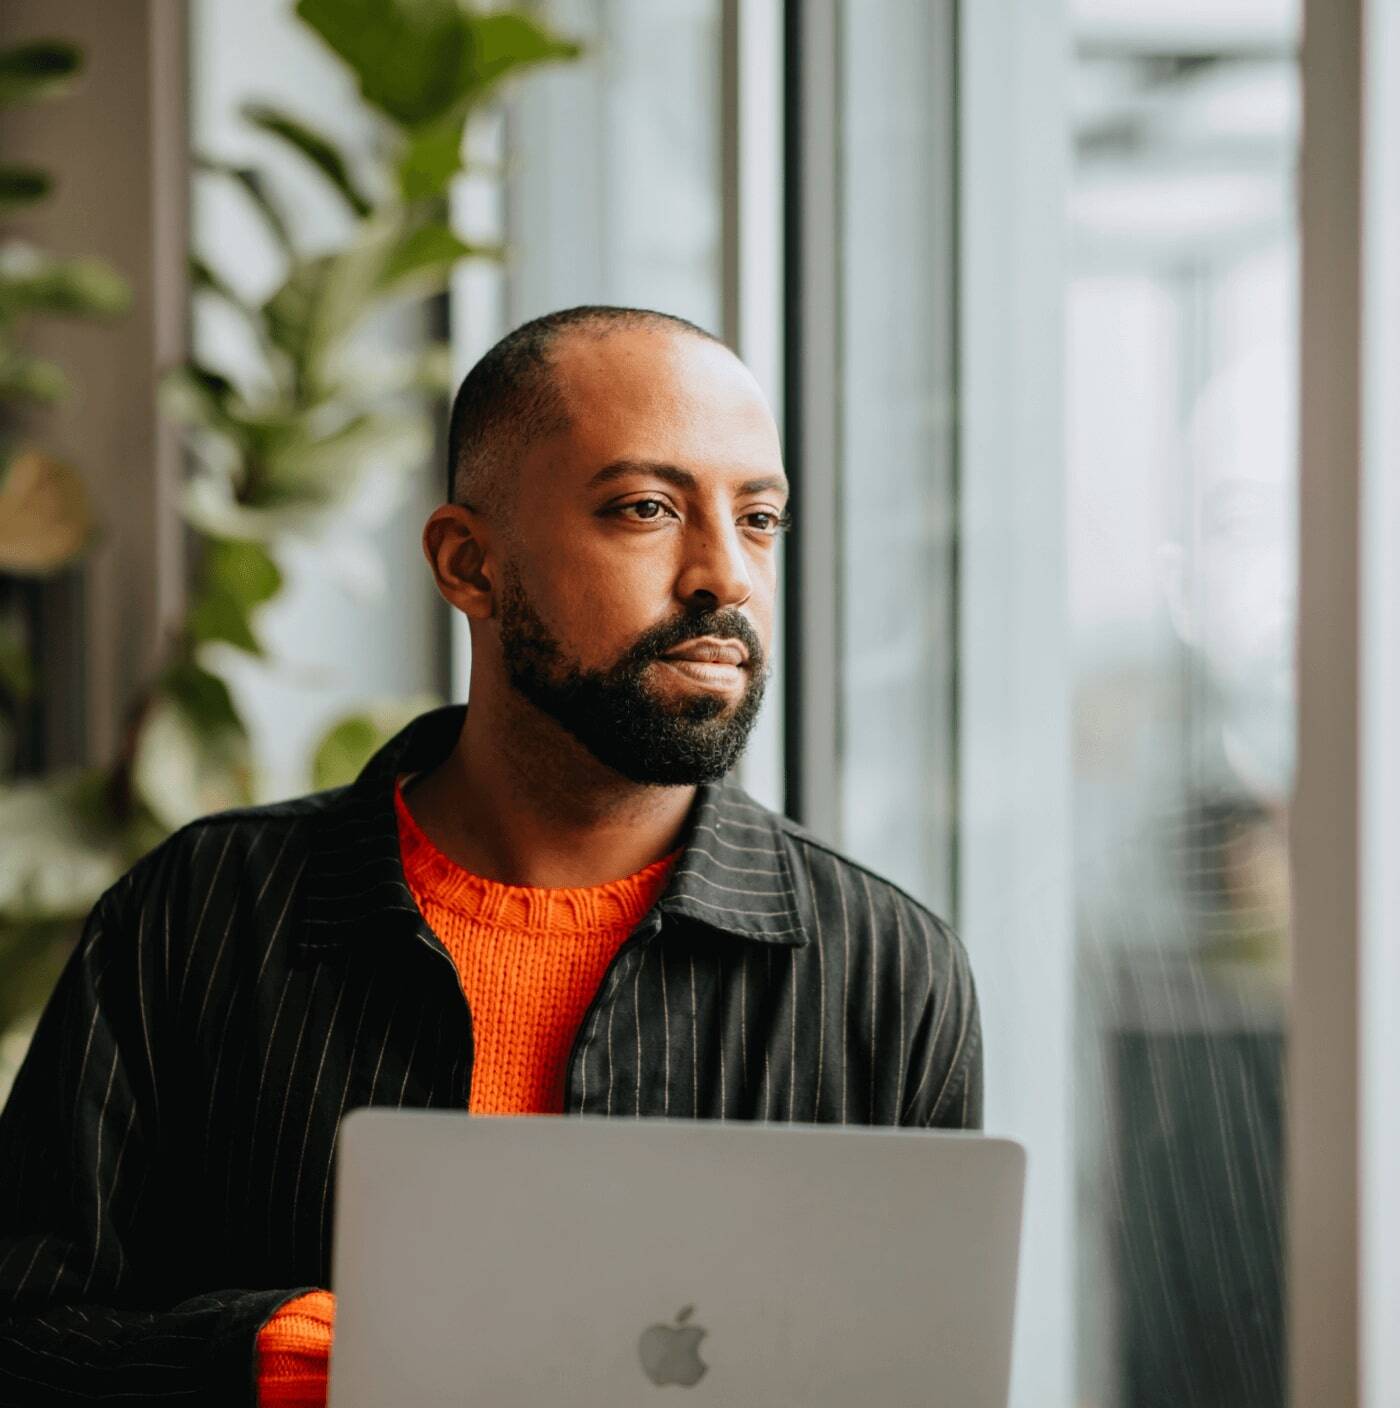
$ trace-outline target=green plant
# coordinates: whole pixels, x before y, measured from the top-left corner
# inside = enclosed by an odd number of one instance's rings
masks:
[[[34,441],[32,411],[61,399],[69,389],[61,367],[28,351],[26,336],[36,318],[109,317],[124,312],[130,300],[127,282],[105,262],[91,257],[58,257],[13,236],[0,243],[0,578],[7,582],[51,575],[70,565],[85,549],[93,533],[93,514],[80,474]],[[100,859],[106,837],[90,776],[69,776],[48,787],[14,788],[0,800],[0,890],[12,896],[0,925],[0,965],[7,976],[0,988],[0,1033],[46,997],[70,929],[66,913],[70,885],[80,894],[107,881],[107,869]],[[70,43],[49,39],[0,50],[0,106],[56,98],[67,91],[82,69],[81,53]],[[27,623],[9,591],[0,594],[0,749],[8,768],[14,722],[36,687]],[[44,201],[55,186],[51,173],[32,166],[0,161],[0,212],[8,213]],[[40,849],[48,836],[48,865],[34,870],[18,845]]]
[[[104,261],[85,257],[57,257],[20,238],[0,241],[0,574],[10,578],[45,576],[65,568],[80,555],[92,535],[93,516],[80,474],[34,443],[27,424],[32,408],[60,400],[69,388],[61,367],[28,351],[25,338],[36,317],[107,317],[124,312],[130,299],[126,281]],[[81,54],[72,44],[48,39],[0,50],[0,107],[54,98],[66,92],[81,70]],[[26,704],[34,686],[30,647],[22,617],[12,609],[0,609],[0,705],[5,713],[0,736],[7,735],[11,716]],[[0,161],[0,214],[32,206],[48,198],[54,184],[51,174],[38,167]],[[9,754],[8,740],[0,744],[0,754]]]
[[[37,952],[81,918],[102,888],[135,856],[194,815],[251,799],[254,774],[248,732],[218,667],[214,645],[262,657],[258,613],[284,586],[278,546],[320,535],[368,479],[398,479],[425,462],[449,387],[446,347],[432,341],[395,357],[370,352],[364,326],[386,310],[439,296],[458,260],[500,252],[471,246],[448,222],[448,188],[461,167],[466,119],[503,79],[528,67],[574,56],[578,49],[522,14],[469,12],[455,0],[299,0],[295,12],[350,69],[380,132],[375,152],[356,160],[296,114],[263,104],[246,105],[245,119],[298,155],[310,177],[326,183],[345,207],[350,233],[333,249],[306,249],[273,189],[258,171],[207,158],[200,163],[205,179],[232,181],[250,203],[282,264],[281,280],[268,296],[250,301],[198,254],[189,265],[196,294],[232,308],[258,350],[256,369],[239,371],[191,362],[164,377],[163,409],[185,428],[190,455],[183,511],[198,540],[188,610],[149,686],[135,703],[119,756],[103,768],[7,789],[0,801],[0,963],[14,973],[21,951]],[[411,705],[383,706],[339,723],[316,752],[317,782],[339,782]],[[12,1004],[0,995],[0,1030],[33,1000],[27,991]]]

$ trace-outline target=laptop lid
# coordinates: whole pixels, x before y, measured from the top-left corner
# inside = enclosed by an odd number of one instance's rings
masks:
[[[843,1408],[862,1401],[884,1408],[1006,1408],[1025,1152],[1014,1142],[971,1134],[899,1129],[577,1117],[472,1117],[460,1112],[363,1109],[346,1116],[339,1136],[332,1274],[337,1307],[328,1408],[629,1408],[660,1404],[704,1408]]]

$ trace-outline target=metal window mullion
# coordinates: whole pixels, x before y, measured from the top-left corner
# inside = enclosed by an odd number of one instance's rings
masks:
[[[840,718],[842,566],[838,511],[841,433],[840,376],[840,78],[838,41],[838,0],[789,0],[786,13],[785,140],[788,205],[785,220],[786,326],[784,420],[796,526],[786,553],[784,630],[787,689],[785,743],[787,811],[807,827],[835,843],[841,842]]]
[[[783,199],[782,180],[783,0],[721,0],[720,97],[722,233],[720,333],[753,373],[782,427],[783,251]],[[785,804],[783,735],[786,686],[782,614],[774,623],[766,701],[740,764],[740,782],[757,800],[780,811]],[[779,543],[777,561],[780,582],[785,577],[784,552]]]
[[[1360,1404],[1360,1040],[1360,809],[1358,571],[1360,536],[1362,109],[1363,0],[1305,0],[1302,73],[1304,121],[1300,170],[1301,294],[1298,696],[1298,764],[1290,841],[1293,888],[1293,996],[1288,1043],[1288,1298],[1290,1402],[1301,1407]]]

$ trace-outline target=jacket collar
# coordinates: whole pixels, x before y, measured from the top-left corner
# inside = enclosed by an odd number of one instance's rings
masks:
[[[419,716],[374,754],[353,784],[327,796],[313,822],[303,893],[302,950],[314,958],[340,949],[358,937],[382,934],[387,929],[419,930],[426,927],[404,878],[392,795],[396,777],[435,766],[455,746],[467,709],[455,704]],[[727,779],[700,784],[687,823],[682,853],[656,906],[663,915],[676,915],[721,934],[763,943],[801,947],[809,941],[804,921],[808,891],[793,870],[783,838],[782,819]]]

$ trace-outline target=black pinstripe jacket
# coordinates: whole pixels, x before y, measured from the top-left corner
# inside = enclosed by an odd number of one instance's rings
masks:
[[[188,826],[139,863],[99,901],[45,1011],[0,1123],[0,1404],[62,1404],[102,1399],[252,1405],[255,1333],[283,1301],[329,1281],[334,1136],[342,1113],[361,1105],[465,1108],[472,1068],[471,1018],[450,957],[414,907],[400,864],[391,788],[397,775],[431,766],[453,746],[464,714],[461,706],[426,714],[383,748],[349,789],[211,817]],[[665,892],[616,955],[581,1026],[567,1072],[566,1109],[577,1113],[970,1127],[980,1124],[981,1060],[976,997],[963,945],[922,905],[726,782],[700,786],[682,854]]]

